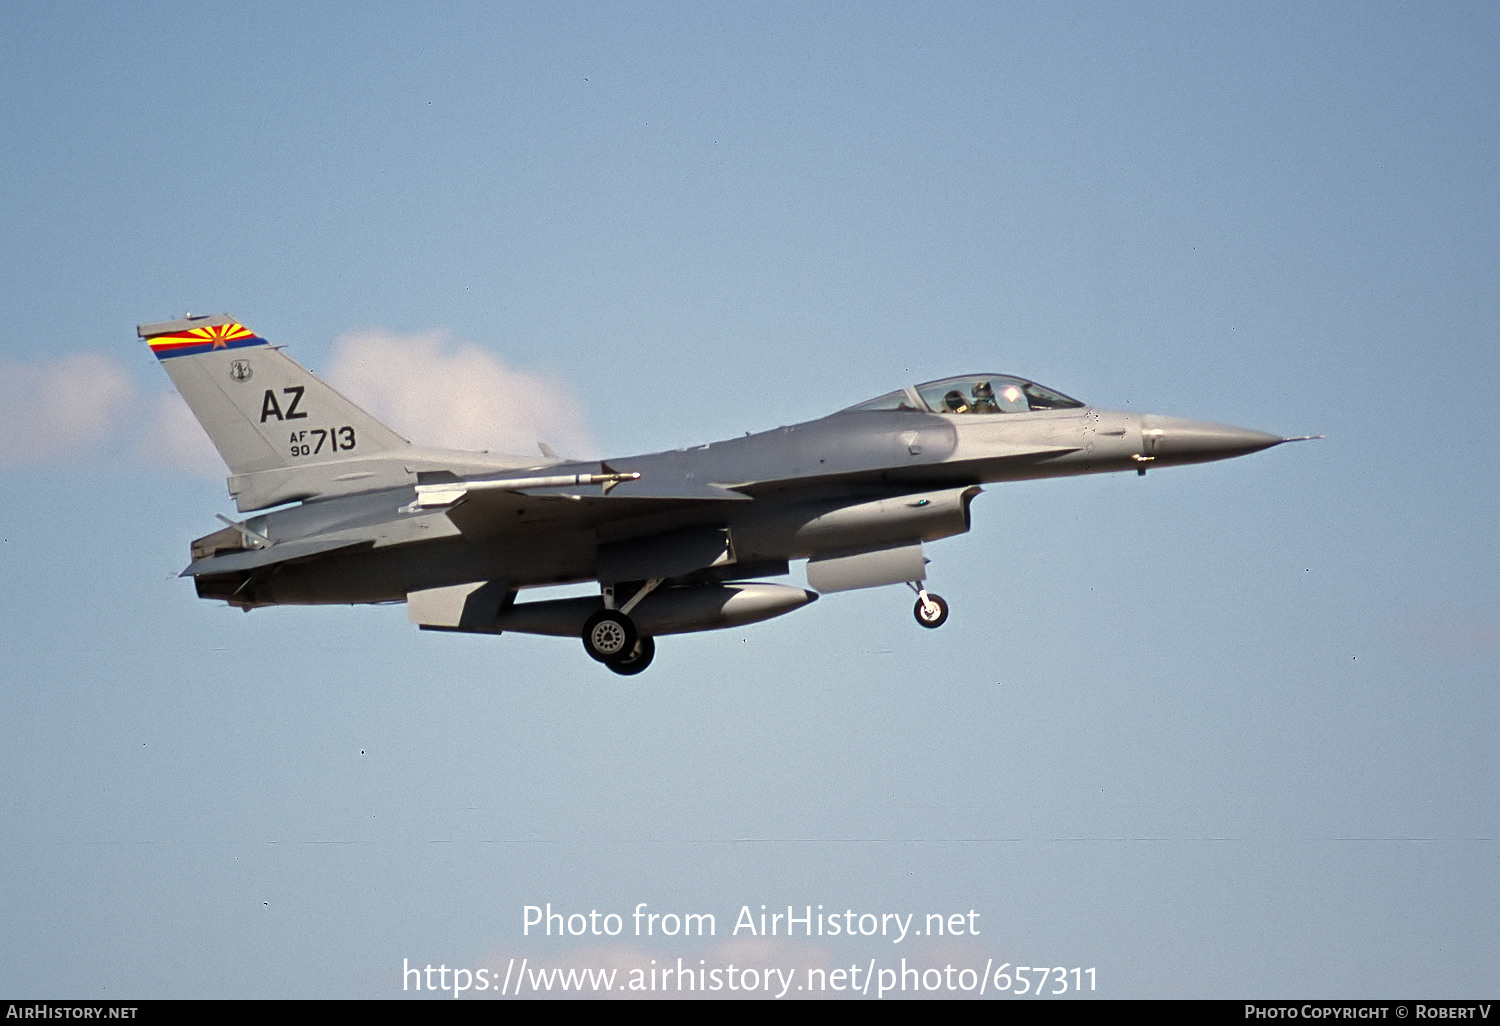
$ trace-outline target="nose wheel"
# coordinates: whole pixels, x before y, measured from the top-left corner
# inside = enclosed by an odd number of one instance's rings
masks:
[[[934,629],[944,625],[949,615],[949,607],[947,602],[940,596],[914,585],[918,598],[913,611],[917,623],[925,628]]]

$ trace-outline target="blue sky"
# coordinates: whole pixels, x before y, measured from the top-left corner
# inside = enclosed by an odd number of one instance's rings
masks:
[[[1499,468],[1484,415],[1500,382],[1496,260],[1500,18],[1487,4],[52,5],[17,3],[0,10],[0,497],[0,709],[0,994],[17,997],[402,996],[402,962],[480,969],[525,956],[547,965],[896,963],[1094,966],[1100,996],[1462,997],[1494,994],[1500,630]],[[561,639],[421,635],[398,607],[234,611],[199,601],[175,575],[230,502],[135,326],[188,312],[229,312],[420,440],[530,450],[539,436],[589,456],[653,451],[809,419],[913,381],[981,370],[1024,375],[1102,406],[1196,417],[1326,440],[1180,471],[990,487],[974,504],[974,531],[931,547],[931,583],[955,608],[942,631],[916,629],[903,589],[846,593],[756,627],[665,639],[648,674],[617,679]],[[727,936],[741,905],[909,913],[981,912],[979,936],[919,942]],[[548,902],[562,910],[714,912],[715,939],[523,937],[522,908]]]

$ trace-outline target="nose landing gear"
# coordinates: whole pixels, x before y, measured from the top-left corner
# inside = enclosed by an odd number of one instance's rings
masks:
[[[934,629],[944,625],[949,615],[949,606],[945,599],[938,595],[929,592],[918,582],[909,582],[909,586],[919,596],[913,611],[917,623],[925,628]]]

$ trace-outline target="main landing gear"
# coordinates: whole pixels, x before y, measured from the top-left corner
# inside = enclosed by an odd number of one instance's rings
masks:
[[[606,609],[595,613],[586,621],[582,634],[584,646],[589,655],[620,675],[635,675],[646,669],[654,658],[655,648],[654,640],[649,636],[639,634],[637,627],[628,615],[619,611]]]
[[[595,613],[585,622],[581,638],[590,657],[602,662],[607,662],[630,653],[638,639],[638,631],[632,619],[627,615],[614,610],[605,609]]]
[[[925,628],[934,629],[944,625],[949,615],[949,606],[945,599],[938,595],[929,592],[917,582],[909,582],[908,586],[919,596],[913,610],[914,616],[918,624]]]
[[[603,663],[614,672],[623,675],[635,675],[646,669],[654,659],[655,649],[654,640],[649,636],[641,635],[629,613],[641,600],[661,583],[661,579],[655,579],[644,583],[631,599],[618,609],[614,607],[614,586],[604,586],[603,593],[605,608],[591,615],[585,622],[582,632],[582,640],[586,651],[591,658]]]
[[[614,672],[623,675],[633,675],[641,673],[651,664],[655,654],[654,640],[649,636],[638,636],[630,654],[619,656],[605,662],[606,666]]]

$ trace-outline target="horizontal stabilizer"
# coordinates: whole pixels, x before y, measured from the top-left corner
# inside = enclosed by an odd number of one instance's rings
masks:
[[[341,550],[373,546],[372,540],[328,539],[324,538],[285,542],[262,547],[202,558],[195,561],[179,575],[185,577],[240,572],[262,568]]]

